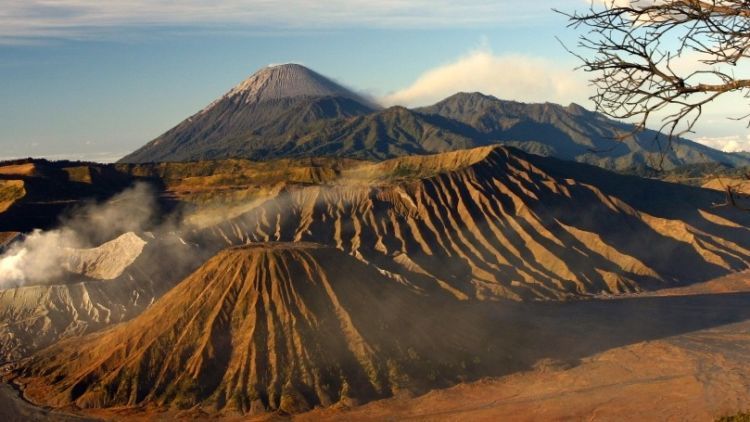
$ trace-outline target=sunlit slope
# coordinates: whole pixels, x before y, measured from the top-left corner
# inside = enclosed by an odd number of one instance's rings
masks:
[[[238,177],[274,182],[278,189],[260,194],[241,212],[216,224],[183,227],[178,241],[204,252],[189,261],[201,266],[176,285],[174,266],[161,258],[176,247],[149,242],[136,260],[117,278],[69,285],[11,288],[0,295],[14,313],[1,316],[17,331],[5,331],[12,356],[25,356],[43,343],[29,340],[39,325],[54,327],[44,339],[60,341],[16,364],[10,376],[24,387],[24,394],[35,403],[60,408],[78,407],[139,412],[190,409],[227,415],[275,411],[298,413],[317,406],[347,405],[393,395],[403,390],[419,393],[483,376],[499,375],[528,367],[528,323],[521,309],[531,305],[506,302],[574,299],[687,285],[748,268],[750,257],[750,214],[737,209],[712,206],[723,198],[721,192],[611,173],[593,166],[530,155],[512,148],[492,146],[426,156],[412,156],[377,162],[340,161],[255,163],[231,162]],[[178,180],[188,173],[210,184],[222,162],[137,167],[159,173],[162,180]],[[146,277],[122,279],[142,266],[153,270]],[[104,318],[135,302],[133,314]],[[97,290],[106,285],[116,290],[109,297]],[[27,304],[41,302],[41,312]],[[320,163],[337,163],[328,171]],[[91,334],[92,327],[107,329]]]
[[[262,241],[312,241],[334,246],[396,273],[418,274],[423,282],[445,290],[460,298],[546,299],[653,289],[708,279],[747,267],[750,257],[749,215],[734,209],[712,208],[711,204],[721,200],[721,193],[633,177],[619,176],[591,166],[538,157],[502,147],[487,147],[430,156],[396,159],[347,170],[341,183],[310,186],[291,186],[249,212],[205,230],[228,244]]]
[[[130,406],[189,408],[199,404],[207,410],[235,411],[242,413],[272,410],[296,412],[340,402],[347,403],[387,396],[403,388],[419,391],[457,379],[458,374],[470,374],[482,364],[482,353],[500,353],[496,349],[478,353],[480,340],[469,320],[442,321],[433,317],[436,307],[451,312],[451,305],[421,296],[418,291],[333,248],[303,243],[287,244],[260,244],[228,249],[217,254],[136,319],[103,332],[62,342],[34,356],[19,372],[26,396],[35,402],[56,407],[74,404],[83,408]]]

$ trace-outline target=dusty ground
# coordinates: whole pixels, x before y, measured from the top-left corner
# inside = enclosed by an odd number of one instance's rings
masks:
[[[8,165],[0,166],[0,175],[25,176],[33,174],[35,170],[35,165],[32,163],[25,163],[23,164]]]
[[[744,322],[661,340],[650,341],[613,349],[582,360],[580,364],[571,368],[542,367],[535,370],[496,379],[488,379],[431,393],[414,399],[392,399],[376,402],[344,412],[321,411],[301,416],[299,420],[529,420],[638,420],[642,421],[687,420],[707,421],[750,408],[750,366],[746,363],[750,352],[750,323]]]

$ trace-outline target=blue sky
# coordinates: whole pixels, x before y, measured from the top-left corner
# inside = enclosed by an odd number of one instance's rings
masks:
[[[589,107],[585,75],[572,71],[577,63],[558,45],[556,36],[573,43],[575,35],[565,28],[565,18],[551,11],[553,7],[569,10],[587,6],[582,0],[549,0],[522,2],[508,0],[467,2],[390,0],[377,2],[350,1],[186,0],[177,3],[165,0],[108,1],[76,0],[3,0],[0,25],[0,158],[31,156],[111,160],[137,148],[201,108],[258,69],[272,63],[299,62],[350,87],[370,94],[387,104],[422,105],[462,90],[478,90],[503,98],[525,101],[577,102]],[[727,125],[718,113],[714,124],[710,114],[696,136],[713,143],[725,138],[745,142],[745,127]]]

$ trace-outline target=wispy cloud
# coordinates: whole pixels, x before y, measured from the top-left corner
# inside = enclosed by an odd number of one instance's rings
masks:
[[[573,65],[568,66],[543,58],[517,54],[505,55],[496,55],[487,47],[482,47],[458,59],[425,72],[410,86],[381,98],[381,102],[386,105],[417,106],[431,104],[457,92],[472,92],[477,91],[504,99],[528,102],[542,102],[549,101],[561,103],[577,102],[585,104],[589,90],[585,77],[573,70]]]
[[[392,27],[450,27],[507,22],[517,22],[551,14],[552,7],[568,3],[564,0],[541,0],[520,5],[516,0],[481,0],[469,2],[458,2],[450,0],[384,0],[378,1],[356,0],[288,0],[284,1],[266,0],[108,0],[6,0],[0,10],[0,40],[7,42],[23,41],[32,38],[50,38],[85,37],[98,30],[137,26],[232,25],[271,28]]]

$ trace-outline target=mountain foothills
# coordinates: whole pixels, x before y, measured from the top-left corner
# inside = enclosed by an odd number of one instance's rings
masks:
[[[371,101],[300,65],[288,64],[265,68],[241,83],[207,107],[121,160],[130,163],[169,161],[189,161],[243,157],[254,160],[265,160],[281,158],[330,156],[380,160],[406,155],[435,153],[495,144],[511,145],[536,154],[589,163],[613,170],[641,172],[651,169],[664,170],[695,163],[720,163],[735,167],[750,165],[750,158],[739,154],[724,153],[685,139],[669,140],[655,131],[634,132],[633,126],[612,120],[575,104],[566,107],[550,103],[528,104],[502,100],[478,93],[459,93],[432,106],[411,110],[399,106],[382,109]]]

